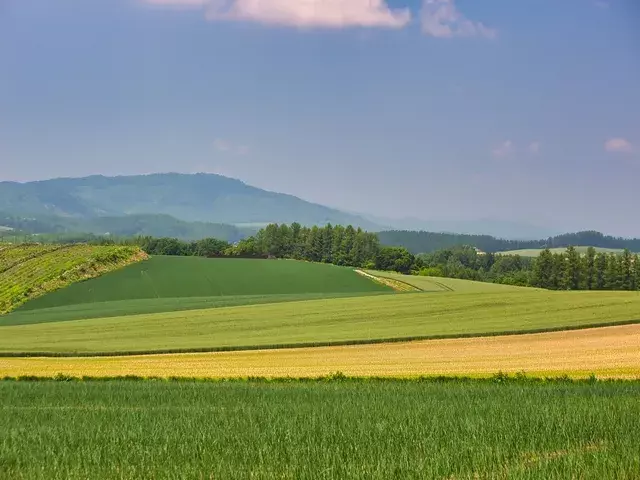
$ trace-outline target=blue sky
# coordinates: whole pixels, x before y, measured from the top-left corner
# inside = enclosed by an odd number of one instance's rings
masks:
[[[621,235],[640,235],[637,214],[640,192],[640,2],[633,0],[207,0],[0,0],[0,179],[21,181],[62,176],[130,174],[169,171],[222,173],[254,185],[345,209],[387,216],[453,220],[487,218],[522,221],[564,231],[591,228]]]

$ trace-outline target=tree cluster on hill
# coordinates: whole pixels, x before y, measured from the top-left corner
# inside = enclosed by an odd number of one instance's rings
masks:
[[[640,257],[626,250],[620,255],[609,253],[598,253],[591,246],[585,255],[581,255],[571,245],[564,253],[553,253],[548,249],[543,250],[538,258],[529,258],[516,255],[495,255],[491,253],[479,253],[474,247],[466,246],[445,249],[429,254],[423,254],[416,258],[423,263],[417,274],[431,276],[439,276],[544,288],[554,290],[640,290]]]
[[[561,248],[584,245],[604,248],[619,249],[628,249],[635,252],[640,252],[640,239],[628,239],[610,236],[606,236],[599,232],[589,231],[561,235],[544,239],[527,241],[519,240],[505,240],[486,235],[468,235],[464,234],[405,231],[384,231],[377,234],[382,245],[403,246],[414,254],[429,253],[439,250],[459,246],[467,245],[475,247],[483,251],[492,253],[511,250],[528,249]]]

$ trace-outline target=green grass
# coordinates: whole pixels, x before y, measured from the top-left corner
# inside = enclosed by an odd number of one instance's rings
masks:
[[[509,251],[497,252],[497,254],[506,255],[519,255],[525,257],[537,257],[545,249],[523,249],[519,250],[513,250]],[[619,254],[623,252],[623,249],[612,249],[608,248],[594,247],[597,253],[615,253]],[[565,253],[567,249],[566,247],[559,247],[557,248],[550,248],[549,250],[553,253]],[[587,246],[577,246],[575,248],[578,253],[582,254],[586,254],[589,247]]]
[[[200,478],[253,479],[471,479],[475,478],[580,479],[640,478],[640,458],[637,435],[640,430],[640,382],[619,383],[519,382],[463,381],[458,382],[370,380],[310,382],[219,382],[215,383],[146,381],[26,382],[0,382],[0,477],[13,479]]]
[[[98,276],[117,269],[147,256],[136,247],[76,245],[54,245],[24,244],[16,245],[0,244],[0,314],[6,313],[29,301],[82,280]]]
[[[421,293],[318,300],[209,309],[26,325],[0,326],[0,352],[71,352],[75,353],[167,351],[226,348],[250,348],[282,345],[327,343],[489,334],[567,328],[640,320],[640,292],[556,292],[525,290],[509,292],[459,294],[454,292],[438,294]]]
[[[20,309],[0,318],[0,326],[33,324],[99,318],[109,318],[123,316],[206,309],[235,306],[278,303],[327,298],[335,298],[374,295],[392,293],[383,291],[353,293],[313,293],[291,294],[251,295],[240,295],[201,297],[156,298],[87,303],[65,306],[36,309]]]
[[[523,287],[484,282],[449,278],[407,275],[391,272],[382,272],[370,270],[366,272],[375,276],[397,280],[406,283],[426,292],[440,292],[444,291],[464,293],[481,293],[485,292],[489,293],[502,292],[522,292],[536,290],[529,287]]]
[[[101,277],[77,284],[30,302],[23,307],[21,311],[81,304],[127,300],[252,295],[278,295],[305,294],[391,292],[390,288],[376,283],[355,273],[352,269],[329,265],[285,260],[217,259],[197,257],[181,257],[158,256]],[[105,312],[110,306],[103,305]],[[128,313],[136,313],[135,309]]]

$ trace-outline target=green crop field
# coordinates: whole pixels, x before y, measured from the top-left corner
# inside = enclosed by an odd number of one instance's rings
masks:
[[[35,299],[45,294],[65,287],[75,282],[100,275],[146,257],[137,247],[128,247],[77,245],[62,246],[56,245],[24,244],[13,245],[5,243],[0,251],[0,314],[10,311],[30,300]]]
[[[388,278],[409,284],[425,292],[440,292],[445,291],[463,293],[485,293],[512,292],[516,291],[523,292],[537,290],[532,288],[507,285],[450,278],[420,276],[412,275],[407,275],[391,272],[387,272],[367,271],[367,273],[384,278]]]
[[[246,347],[364,341],[387,339],[474,335],[577,327],[640,320],[640,294],[635,292],[551,292],[525,289],[521,291],[489,293],[422,293],[314,300],[116,317],[19,325],[0,326],[0,352],[127,352],[214,349],[220,347]]]
[[[497,252],[497,254],[506,255],[518,255],[524,257],[537,257],[544,249],[522,249],[520,250],[516,250]],[[621,249],[612,249],[606,248],[594,247],[597,253],[614,253],[619,254],[624,251]],[[575,248],[578,253],[582,254],[586,254],[589,247],[587,246],[577,246]],[[568,248],[562,247],[557,248],[550,248],[549,250],[553,253],[565,253]]]
[[[30,302],[21,311],[90,303],[146,299],[160,299],[192,297],[220,297],[250,295],[319,294],[335,293],[340,294],[352,293],[391,292],[390,288],[376,283],[355,273],[352,269],[330,265],[286,260],[218,259],[196,257],[183,257],[155,256],[144,262],[132,265],[105,276],[77,284]],[[104,305],[102,309],[109,309],[108,305]]]
[[[90,381],[76,382],[0,382],[0,477],[9,479],[200,478],[375,479],[408,478],[450,479],[501,478],[545,479],[576,478],[587,479],[640,478],[640,458],[637,435],[640,430],[640,382],[539,382],[496,379],[492,381],[455,381],[334,380],[295,382]]]

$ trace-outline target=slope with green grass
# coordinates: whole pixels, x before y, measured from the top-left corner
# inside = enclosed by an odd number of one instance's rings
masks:
[[[22,311],[82,304],[150,299],[170,299],[204,297],[256,296],[310,294],[350,294],[391,292],[391,288],[376,283],[355,273],[352,269],[330,265],[288,260],[258,260],[250,259],[154,256],[145,262],[133,265],[108,275],[75,285],[38,299],[24,306]]]
[[[391,272],[370,271],[368,273],[382,279],[387,278],[410,285],[424,292],[453,292],[464,293],[521,292],[538,290],[534,288],[515,286],[492,283],[450,278],[407,275]]]
[[[629,292],[556,292],[524,290],[508,292],[458,294],[454,292],[438,294],[423,293],[317,300],[209,309],[24,325],[0,326],[0,352],[50,352],[83,354],[197,350],[201,349],[277,347],[287,345],[311,346],[320,344],[369,342],[421,338],[449,337],[539,331],[640,321],[640,294]]]
[[[101,275],[147,257],[138,247],[74,245],[70,246],[63,246],[32,244],[22,244],[18,245],[5,245],[0,252],[0,314],[6,313],[31,300],[53,291],[63,288],[76,282]]]

